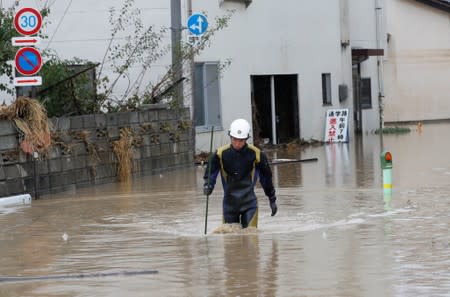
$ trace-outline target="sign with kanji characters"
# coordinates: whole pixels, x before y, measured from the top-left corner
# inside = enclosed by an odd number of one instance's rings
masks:
[[[325,134],[324,141],[327,142],[348,142],[348,113],[349,113],[348,109],[329,109],[326,114]]]

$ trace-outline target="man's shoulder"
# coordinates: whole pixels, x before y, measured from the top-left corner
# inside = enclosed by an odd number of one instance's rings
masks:
[[[223,153],[225,151],[231,148],[231,145],[229,144],[225,144],[227,145],[224,145],[218,148],[217,151],[217,155],[220,157]]]
[[[261,159],[261,156],[263,153],[259,148],[251,144],[248,144],[248,149],[254,152],[255,156],[256,162],[259,163]]]
[[[247,144],[247,145],[249,149],[254,151],[255,153],[259,154],[261,153],[261,149],[260,149],[257,147],[251,144]]]

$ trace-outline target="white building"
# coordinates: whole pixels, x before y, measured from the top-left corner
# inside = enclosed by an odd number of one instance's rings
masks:
[[[215,127],[214,141],[215,146],[228,142],[227,130],[232,120],[242,117],[253,123],[253,139],[267,138],[273,143],[286,142],[294,139],[323,140],[325,133],[325,114],[328,109],[349,109],[349,136],[351,140],[355,132],[370,132],[380,127],[379,102],[384,96],[383,83],[383,51],[386,41],[384,0],[336,0],[318,1],[296,0],[181,0],[182,14],[182,23],[186,24],[190,13],[203,12],[211,23],[216,16],[225,15],[229,9],[234,10],[229,26],[215,35],[211,46],[195,59],[194,100],[186,99],[185,105],[192,105],[196,124],[196,151],[208,151],[211,125]],[[50,5],[49,25],[44,29],[49,38],[40,46],[54,48],[64,58],[78,57],[97,62],[102,60],[109,41],[110,27],[108,20],[109,7],[121,8],[122,0],[76,0],[40,1],[22,0],[19,5],[41,8],[45,5]],[[170,27],[170,1],[164,0],[153,1],[135,0],[146,23]],[[146,80],[152,80],[162,74],[170,64],[170,54],[155,63]],[[228,60],[232,63],[219,74],[217,65]],[[116,88],[118,98],[127,86],[126,80]],[[4,7],[13,4],[13,0],[1,1]],[[162,41],[170,45],[170,32]],[[189,89],[190,80],[184,80],[185,89]],[[183,30],[183,39],[187,40],[188,30]]]
[[[223,128],[215,135],[216,145],[227,142],[226,130],[233,119],[241,117],[252,121],[254,137],[269,138],[272,143],[286,142],[296,138],[324,140],[325,120],[326,109],[349,109],[350,139],[354,131],[363,132],[379,129],[379,116],[378,97],[382,92],[382,84],[378,82],[382,77],[381,61],[378,68],[376,55],[383,55],[381,38],[384,7],[382,1],[339,0],[327,1],[286,0],[282,1],[260,0],[254,1],[242,0],[222,1],[198,0],[192,1],[193,11],[205,11],[211,19],[229,9],[236,10],[228,28],[218,33],[211,47],[196,59],[197,65],[205,64],[204,70],[225,59],[230,58],[232,63],[222,74],[216,89],[210,91],[215,95],[205,98],[206,110],[213,102],[215,110],[205,115],[203,125],[197,127],[197,150],[207,150],[210,136],[207,129],[212,125]],[[362,83],[364,92],[360,87]]]
[[[406,1],[390,0],[386,2],[387,38],[388,42],[385,58],[385,77],[386,95],[384,113],[384,119],[386,123],[450,119],[450,0],[410,0]]]

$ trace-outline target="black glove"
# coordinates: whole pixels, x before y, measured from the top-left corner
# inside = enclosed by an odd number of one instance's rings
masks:
[[[212,192],[213,190],[213,186],[209,184],[205,184],[203,187],[203,191],[204,195],[205,195],[209,196]]]
[[[277,212],[278,208],[276,202],[276,197],[275,195],[269,198],[270,203],[270,207],[272,211],[271,216],[275,216],[275,215]]]

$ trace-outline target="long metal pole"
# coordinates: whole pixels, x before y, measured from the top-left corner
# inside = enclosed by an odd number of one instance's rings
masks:
[[[195,129],[196,121],[195,123],[196,117],[196,109],[195,104],[196,100],[195,95],[195,61],[194,56],[193,54],[190,58],[190,67],[191,91],[191,101],[190,99],[191,105],[190,103],[191,111],[191,117],[193,121],[194,125],[193,126],[193,135],[194,133],[193,141],[193,145],[194,151],[195,153],[196,144]],[[192,0],[187,0],[187,19],[191,16],[193,12],[192,7]]]
[[[208,165],[208,179],[207,183],[208,189],[210,184],[211,166],[212,154],[213,136],[214,126],[212,126],[211,129],[210,146],[210,150],[208,162],[207,167]],[[204,233],[206,236],[207,230],[207,225],[208,211],[209,197],[209,193],[206,197],[206,207],[205,222],[205,226]]]
[[[383,65],[383,56],[377,56],[377,69],[378,91],[379,117],[379,121],[380,135],[382,135],[382,130],[384,127],[384,88]],[[376,33],[376,40],[378,49],[382,49],[383,45],[381,37],[382,35],[382,29],[383,5],[382,0],[375,0],[375,11]]]
[[[182,75],[181,45],[181,33],[182,29],[181,24],[181,0],[171,0],[171,31],[172,53],[172,69],[173,81],[177,81],[181,79]],[[183,103],[183,86],[184,85],[180,84],[175,87],[174,98],[178,104],[179,107],[182,107]]]

